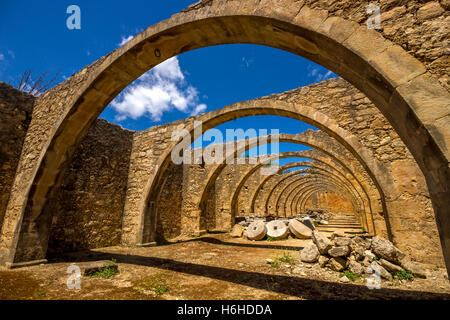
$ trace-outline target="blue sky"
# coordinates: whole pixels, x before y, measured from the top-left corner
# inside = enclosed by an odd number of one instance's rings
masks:
[[[205,48],[186,53],[170,60],[151,71],[127,88],[102,114],[102,118],[132,130],[143,130],[153,126],[184,118],[196,113],[214,110],[232,103],[290,90],[336,76],[324,68],[298,56],[276,49],[261,46],[239,44]],[[13,0],[0,0],[0,81],[14,83],[26,69],[32,69],[35,74],[50,70],[61,70],[59,82],[69,77],[80,69],[112,51],[149,26],[169,17],[194,2],[181,0],[167,1],[130,0],[126,1],[86,0],[47,0],[35,1]],[[239,119],[223,125],[219,129],[234,128],[279,129],[281,133],[298,133],[313,127],[295,120],[278,117],[263,116]],[[69,30],[66,26],[66,21],[69,16],[66,12],[68,5],[78,5],[81,10],[81,30]]]

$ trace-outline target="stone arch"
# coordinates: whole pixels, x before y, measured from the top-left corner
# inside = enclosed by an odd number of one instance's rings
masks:
[[[285,178],[281,179],[279,183],[273,188],[269,194],[266,199],[266,207],[268,211],[269,209],[269,204],[272,198],[272,196],[275,196],[274,201],[275,199],[275,207],[278,203],[278,200],[281,195],[282,192],[286,190],[286,186],[282,189],[281,189],[279,193],[275,193],[275,192],[282,184],[282,183],[286,181],[288,185],[292,183],[293,182],[288,181],[291,177],[295,177],[297,175],[293,174],[291,175],[287,175]],[[327,179],[331,182],[335,183],[340,186],[347,190],[352,196],[356,198],[357,197],[353,194],[348,186],[340,181],[335,177],[330,175],[325,172],[320,171],[315,174],[321,177],[323,177]],[[302,176],[298,179],[304,179],[308,180],[309,175],[307,176]],[[359,207],[358,203],[355,207]],[[276,206],[274,210],[277,210]]]
[[[322,183],[325,185],[318,185],[314,183],[308,183],[304,186],[301,187],[299,191],[300,195],[299,199],[299,210],[300,212],[304,212],[305,208],[304,203],[305,205],[305,201],[309,196],[309,195],[320,189],[325,190],[331,187],[336,189],[334,190],[339,190],[339,184],[338,186],[335,182],[331,181],[324,180]],[[361,218],[356,210],[354,203],[353,202],[353,206],[355,210],[355,213],[360,221],[361,223]],[[351,203],[352,202],[350,198],[348,199]]]
[[[341,194],[340,195],[340,190],[335,189],[337,188],[329,187],[325,188],[317,187],[317,188],[310,190],[312,191],[310,195],[305,196],[303,210],[306,211],[308,202],[314,195],[320,196],[320,194],[322,195],[332,193],[336,195],[338,195],[339,194],[342,198],[350,203],[353,209],[352,211],[348,211],[344,212],[347,214],[350,213],[354,214],[358,221],[360,221],[360,219],[358,213],[354,211],[353,205],[345,195]],[[333,212],[331,213],[339,213],[337,212],[331,211]],[[367,230],[366,228],[363,229]]]
[[[18,172],[5,216],[1,240],[1,262],[7,266],[19,261],[41,259],[46,250],[45,239],[39,232],[38,224],[45,223],[39,219],[53,188],[58,186],[62,172],[77,145],[92,123],[119,92],[146,71],[172,56],[202,47],[231,43],[249,43],[270,46],[297,54],[322,65],[340,75],[366,94],[377,106],[391,123],[414,156],[426,178],[435,210],[446,261],[450,266],[449,201],[448,195],[450,187],[448,136],[448,92],[433,78],[427,75],[425,67],[402,48],[385,39],[381,34],[355,22],[330,14],[325,10],[312,9],[302,1],[216,1],[205,1],[145,30],[124,46],[84,69],[67,82],[39,98],[34,113],[44,115],[41,119],[33,118],[23,149],[27,157],[20,160]],[[141,221],[130,242],[139,243],[142,236]],[[19,241],[28,250],[16,252]],[[150,186],[158,180],[159,170]],[[43,124],[50,121],[51,126]]]
[[[295,198],[296,193],[294,192],[296,191],[295,187],[292,183],[286,190],[287,193],[283,201],[281,198],[281,194],[280,196],[280,200],[281,204],[280,206],[284,212],[284,216],[292,216],[295,210],[292,210],[292,199],[290,198]],[[364,215],[370,216],[374,213],[370,212],[365,212],[366,208],[363,207],[364,211],[363,212]],[[376,229],[374,227],[374,234]]]
[[[304,189],[300,195],[298,199],[299,200],[299,204],[298,208],[299,212],[305,212],[307,208],[306,207],[307,202],[312,196],[318,192],[327,192],[332,191],[335,193],[339,193],[340,191],[338,188],[332,185],[310,185]],[[354,210],[354,205],[351,200],[344,194],[340,195],[345,198],[352,204],[353,210]],[[357,212],[353,211],[354,214],[359,221],[361,221],[360,217]]]
[[[358,191],[352,184],[351,182],[341,175],[338,171],[334,170],[334,168],[315,163],[309,165],[310,168],[318,169],[320,173],[323,171],[332,177],[340,181],[344,185],[350,187],[349,191],[353,194],[358,201],[358,206],[365,216],[372,213],[370,212],[366,212],[367,208],[365,208],[365,204],[362,198],[362,196]],[[278,213],[280,205],[284,192],[290,187],[289,183],[279,194],[278,198],[275,205],[275,208]]]
[[[360,186],[359,191],[367,197],[368,201],[367,205],[371,212],[377,212],[377,203],[376,199],[379,198],[379,194],[374,197],[370,192],[371,186],[366,183],[362,178],[353,171],[357,168],[349,167],[348,159],[338,159],[334,156],[330,156],[325,154],[318,150],[304,150],[306,151],[294,152],[288,154],[297,157],[311,159],[319,162],[324,163],[344,173],[350,173],[346,177],[350,180],[355,181],[355,187]],[[251,212],[254,212],[257,198],[260,191],[274,176],[267,176],[258,186],[251,198]],[[348,160],[346,163],[341,162],[341,160]],[[376,188],[374,191],[377,192]]]
[[[346,158],[353,156],[349,153],[341,155],[341,154],[347,151],[339,145],[336,141],[326,134],[316,131],[309,131],[295,135],[285,134],[266,136],[261,142],[261,138],[249,139],[245,142],[245,147],[237,150],[232,154],[225,155],[226,158],[233,158],[247,150],[257,146],[258,144],[269,143],[273,140],[282,142],[302,144],[319,150],[328,156],[339,161],[340,164],[347,163],[349,162]],[[208,194],[208,190],[211,188],[218,176],[225,166],[225,162],[214,167],[204,179],[206,182],[205,186],[202,186],[202,190],[199,191],[201,195],[200,200],[193,210],[198,212],[194,214],[186,214],[189,216],[193,216],[202,212],[202,205],[206,200]],[[245,175],[248,176],[257,170],[257,168],[253,168]],[[233,199],[232,205],[228,206],[232,211],[235,207],[233,202],[237,199]],[[276,155],[271,155],[275,160],[279,157]],[[368,227],[373,230],[372,224]],[[196,193],[191,191],[190,193],[194,194]],[[195,196],[193,197],[197,199],[199,197]],[[245,181],[241,181],[242,185]],[[234,216],[232,212],[230,216]]]
[[[304,200],[304,198],[305,194],[299,192],[292,200],[291,206],[295,208],[294,212],[295,211],[300,212],[304,212],[304,208],[301,205],[302,200]],[[333,190],[334,189],[336,193],[341,193],[342,196],[342,190],[340,189],[338,189],[333,186]],[[354,209],[354,212],[357,217],[361,222],[362,225],[361,217],[358,216],[358,212]],[[347,200],[351,202],[353,207],[355,207],[355,206],[351,199],[347,197]],[[320,189],[321,185],[317,185],[316,187]],[[311,184],[308,186],[313,186],[313,184]]]

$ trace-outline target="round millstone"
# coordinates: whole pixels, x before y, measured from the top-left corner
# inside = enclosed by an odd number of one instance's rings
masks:
[[[261,240],[266,236],[267,232],[267,230],[265,222],[261,221],[253,221],[247,228],[247,238],[250,240],[257,240],[255,241]]]
[[[293,235],[294,234],[297,238],[302,239],[311,239],[312,237],[312,230],[301,222],[296,219],[293,219],[289,221],[289,229]]]
[[[267,235],[272,238],[277,239],[282,239],[286,238],[289,234],[289,230],[285,223],[283,221],[275,220],[270,222],[266,224],[267,230]]]

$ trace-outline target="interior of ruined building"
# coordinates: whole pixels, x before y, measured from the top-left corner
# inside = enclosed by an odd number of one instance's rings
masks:
[[[254,221],[280,221],[288,226],[290,221],[309,219],[316,230],[328,236],[338,232],[367,239],[377,236],[388,240],[414,261],[449,268],[449,128],[448,57],[436,57],[436,50],[403,45],[406,37],[392,36],[387,28],[368,31],[344,0],[340,10],[327,10],[325,1],[280,1],[276,9],[251,1],[238,2],[214,1],[192,7],[149,29],[120,48],[83,69],[41,96],[32,96],[0,82],[1,141],[0,192],[0,263],[9,268],[30,266],[47,262],[61,254],[116,246],[131,247],[160,246],[178,239],[234,232],[237,225],[246,228]],[[339,77],[285,92],[236,103],[199,115],[138,131],[131,131],[98,118],[110,101],[139,76],[165,60],[183,52],[226,43],[253,43],[279,48],[311,60],[335,72]],[[310,125],[309,130],[253,136],[197,149],[193,142],[213,128],[252,117],[272,117],[274,125],[282,119]],[[181,139],[173,140],[173,132],[184,128],[191,144],[181,154],[192,163],[175,164],[171,156]],[[437,31],[425,24],[410,25],[425,37]],[[446,11],[428,18],[428,25],[449,19]],[[204,158],[221,153],[220,161],[211,164]],[[395,28],[400,20],[385,16],[390,28]],[[251,153],[265,145],[268,151],[255,157]],[[200,136],[195,136],[194,124],[201,120]],[[411,0],[419,11],[426,4]],[[203,37],[194,36],[200,29],[204,31]]]

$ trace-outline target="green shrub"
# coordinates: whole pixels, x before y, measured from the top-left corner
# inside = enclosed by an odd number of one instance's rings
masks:
[[[291,264],[292,264],[294,263],[294,259],[291,254],[292,253],[286,252],[285,253],[284,251],[283,256],[279,257],[278,256],[274,259],[277,261],[286,263]]]
[[[115,275],[119,273],[119,272],[116,265],[114,264],[115,260],[113,258],[112,262],[107,263],[104,267],[101,268],[97,271],[89,275],[89,277],[94,278],[101,278],[108,279]]]
[[[393,276],[401,280],[407,280],[412,281],[414,278],[412,271],[404,269],[403,270],[395,272],[392,273]]]

